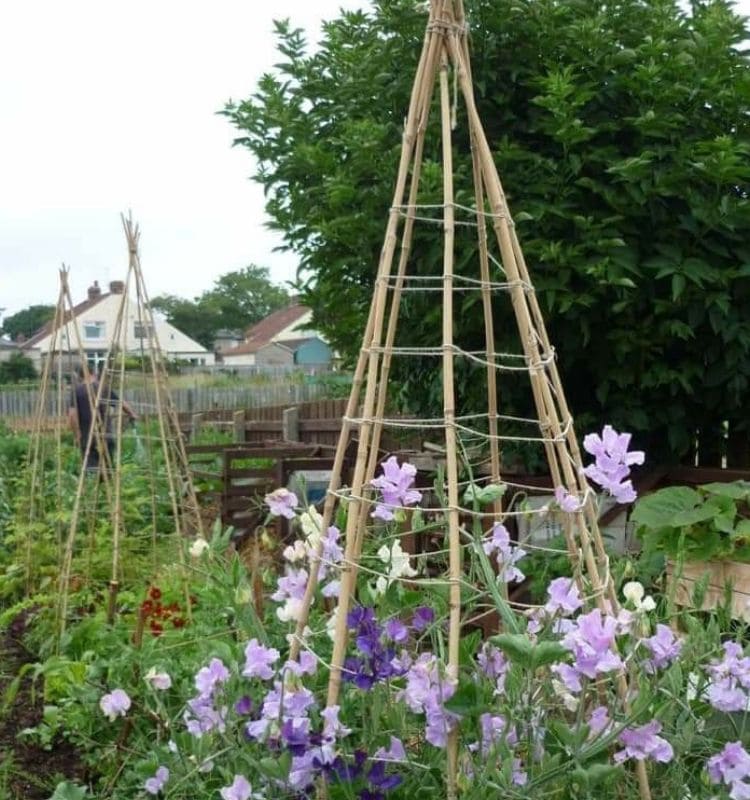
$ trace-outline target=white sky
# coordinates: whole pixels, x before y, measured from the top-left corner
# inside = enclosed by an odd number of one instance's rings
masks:
[[[271,19],[287,17],[318,39],[321,19],[337,17],[339,8],[368,8],[369,0],[132,0],[124,4],[106,0],[19,0],[0,3],[0,306],[7,315],[35,303],[55,303],[58,291],[58,268],[63,261],[70,266],[73,299],[82,299],[94,278],[105,288],[109,281],[124,277],[128,261],[118,213],[130,209],[141,225],[142,263],[150,295],[169,292],[190,298],[209,288],[217,276],[252,262],[270,267],[275,281],[293,278],[297,264],[292,254],[271,253],[280,240],[264,228],[262,188],[249,180],[254,165],[247,148],[230,148],[236,131],[225,118],[215,114],[228,99],[244,99],[253,92],[258,78],[277,60]]]
[[[0,3],[0,232],[0,305],[7,315],[35,303],[54,303],[57,296],[57,271],[62,261],[70,266],[74,300],[83,299],[87,285],[97,278],[104,289],[109,281],[123,277],[128,262],[118,214],[130,208],[141,225],[142,261],[149,294],[171,293],[190,298],[209,288],[217,276],[252,262],[270,267],[275,281],[291,280],[297,267],[293,255],[271,252],[280,239],[264,228],[262,188],[249,180],[254,167],[248,150],[229,147],[236,132],[225,118],[215,114],[229,98],[242,99],[253,93],[257,80],[277,59],[271,19],[288,16],[316,42],[321,19],[336,17],[339,8],[368,7],[369,0],[131,0],[124,5],[107,0],[23,0]],[[750,0],[738,0],[739,12],[750,13]]]

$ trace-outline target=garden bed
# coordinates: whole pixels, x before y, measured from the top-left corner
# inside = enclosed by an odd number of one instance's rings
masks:
[[[674,600],[677,605],[688,608],[695,606],[696,598],[701,601],[699,610],[712,610],[723,605],[729,605],[733,617],[750,623],[750,564],[730,561],[711,561],[707,562],[689,562],[678,565],[670,561],[667,566],[668,583],[670,595],[674,591]]]

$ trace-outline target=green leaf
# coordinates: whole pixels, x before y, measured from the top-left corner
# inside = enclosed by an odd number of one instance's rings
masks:
[[[486,705],[479,687],[476,683],[470,682],[466,682],[461,684],[451,698],[443,704],[450,711],[465,717],[477,716],[484,711]]]
[[[668,487],[639,499],[634,508],[631,518],[636,525],[654,529],[665,527],[675,527],[679,524],[675,521],[678,516],[692,511],[703,503],[703,498],[699,492],[687,487]]]
[[[622,766],[602,763],[597,763],[586,767],[578,767],[574,769],[571,775],[572,781],[588,789],[595,787],[605,782],[612,780],[621,774],[623,770]]]
[[[58,784],[53,794],[48,800],[84,800],[88,795],[87,789],[76,785],[67,781],[64,781]]]
[[[730,483],[711,483],[700,486],[700,489],[710,494],[716,495],[746,502],[750,500],[750,482],[740,480]]]

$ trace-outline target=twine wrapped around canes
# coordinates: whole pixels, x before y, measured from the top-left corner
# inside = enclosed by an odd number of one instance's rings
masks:
[[[371,483],[377,469],[382,431],[399,423],[386,416],[388,384],[394,358],[441,358],[442,417],[409,422],[443,432],[445,463],[443,514],[448,530],[448,675],[458,678],[462,614],[461,587],[466,585],[462,561],[466,532],[461,525],[463,515],[478,516],[460,503],[461,451],[477,441],[489,452],[484,477],[493,484],[501,484],[501,443],[514,442],[541,446],[554,484],[582,501],[563,528],[568,553],[581,594],[603,611],[617,614],[618,605],[600,532],[593,495],[585,480],[579,449],[552,348],[474,99],[463,0],[430,0],[428,24],[405,123],[400,161],[369,313],[323,511],[322,531],[329,529],[337,500],[347,498],[347,520],[341,581],[327,698],[329,708],[338,702],[348,635],[347,620],[374,497]],[[404,292],[442,291],[442,339],[432,347],[395,346],[401,300]],[[439,100],[443,175],[443,204],[419,204],[420,179],[427,126],[436,86]],[[437,222],[433,212],[440,209],[443,245],[442,273],[433,277],[408,273],[415,224]],[[474,209],[456,203],[453,164],[453,131],[458,122],[457,95],[462,98],[471,147]],[[518,428],[532,422],[501,415],[499,376],[521,375],[528,380],[536,412],[532,434],[518,434]],[[480,353],[460,345],[453,297],[470,291],[480,292],[486,348]],[[457,407],[456,368],[458,361],[485,372],[487,410],[475,415]],[[497,317],[493,317],[493,297],[509,296],[513,319],[521,344],[520,354],[498,353],[495,347]],[[455,275],[454,256],[458,233],[477,231],[479,276]],[[297,659],[316,586],[324,546],[322,539],[312,563],[290,656]],[[458,795],[458,729],[455,725],[448,736],[446,796],[451,800]],[[360,433],[351,486],[342,490],[341,475],[345,452],[355,423]],[[644,763],[635,764],[641,800],[650,800],[651,793]],[[632,688],[623,674],[615,681],[618,694],[626,712]],[[498,498],[491,507],[491,518],[500,523],[507,516]],[[474,220],[457,228],[456,211],[471,212]],[[393,267],[400,236],[400,252],[394,275]],[[491,244],[487,226],[495,233]],[[499,259],[489,251],[496,245]],[[486,430],[475,420],[486,421]]]

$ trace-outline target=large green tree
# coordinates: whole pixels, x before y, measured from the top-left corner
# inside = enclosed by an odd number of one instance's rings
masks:
[[[164,313],[170,323],[205,346],[211,348],[216,332],[221,329],[226,329],[242,331],[289,303],[289,295],[284,288],[273,283],[270,279],[268,268],[251,265],[245,268],[222,275],[215,281],[214,286],[192,301],[172,295],[164,295],[153,298],[151,306]]]
[[[0,333],[14,340],[20,335],[29,339],[36,331],[53,318],[55,311],[55,305],[41,305],[30,306],[4,319]]]
[[[653,459],[690,459],[699,439],[701,463],[718,463],[722,422],[730,421],[730,463],[747,464],[749,440],[745,409],[750,376],[750,168],[748,138],[750,71],[741,43],[748,37],[744,22],[724,0],[694,1],[688,13],[672,0],[466,0],[477,101],[557,351],[570,402],[583,428],[606,421],[635,431]],[[395,176],[405,111],[426,21],[412,0],[375,0],[371,13],[345,13],[326,25],[319,48],[309,51],[301,33],[286,22],[277,24],[281,58],[275,72],[263,76],[253,97],[226,107],[225,113],[240,132],[237,141],[257,158],[271,223],[301,260],[300,285],[320,327],[341,352],[353,353],[364,325]],[[434,296],[409,302],[404,338],[419,343],[426,329],[439,325]],[[436,135],[427,150],[421,203],[440,202],[440,152]],[[471,170],[465,123],[456,130],[455,169],[462,202],[468,205]],[[440,236],[418,233],[413,271],[440,272]],[[425,390],[435,372],[431,365],[400,375],[408,402],[436,395]],[[476,274],[474,243],[461,239],[456,263]],[[502,395],[506,409],[525,410],[512,386]],[[475,321],[475,342],[482,343],[481,315],[465,310]]]

